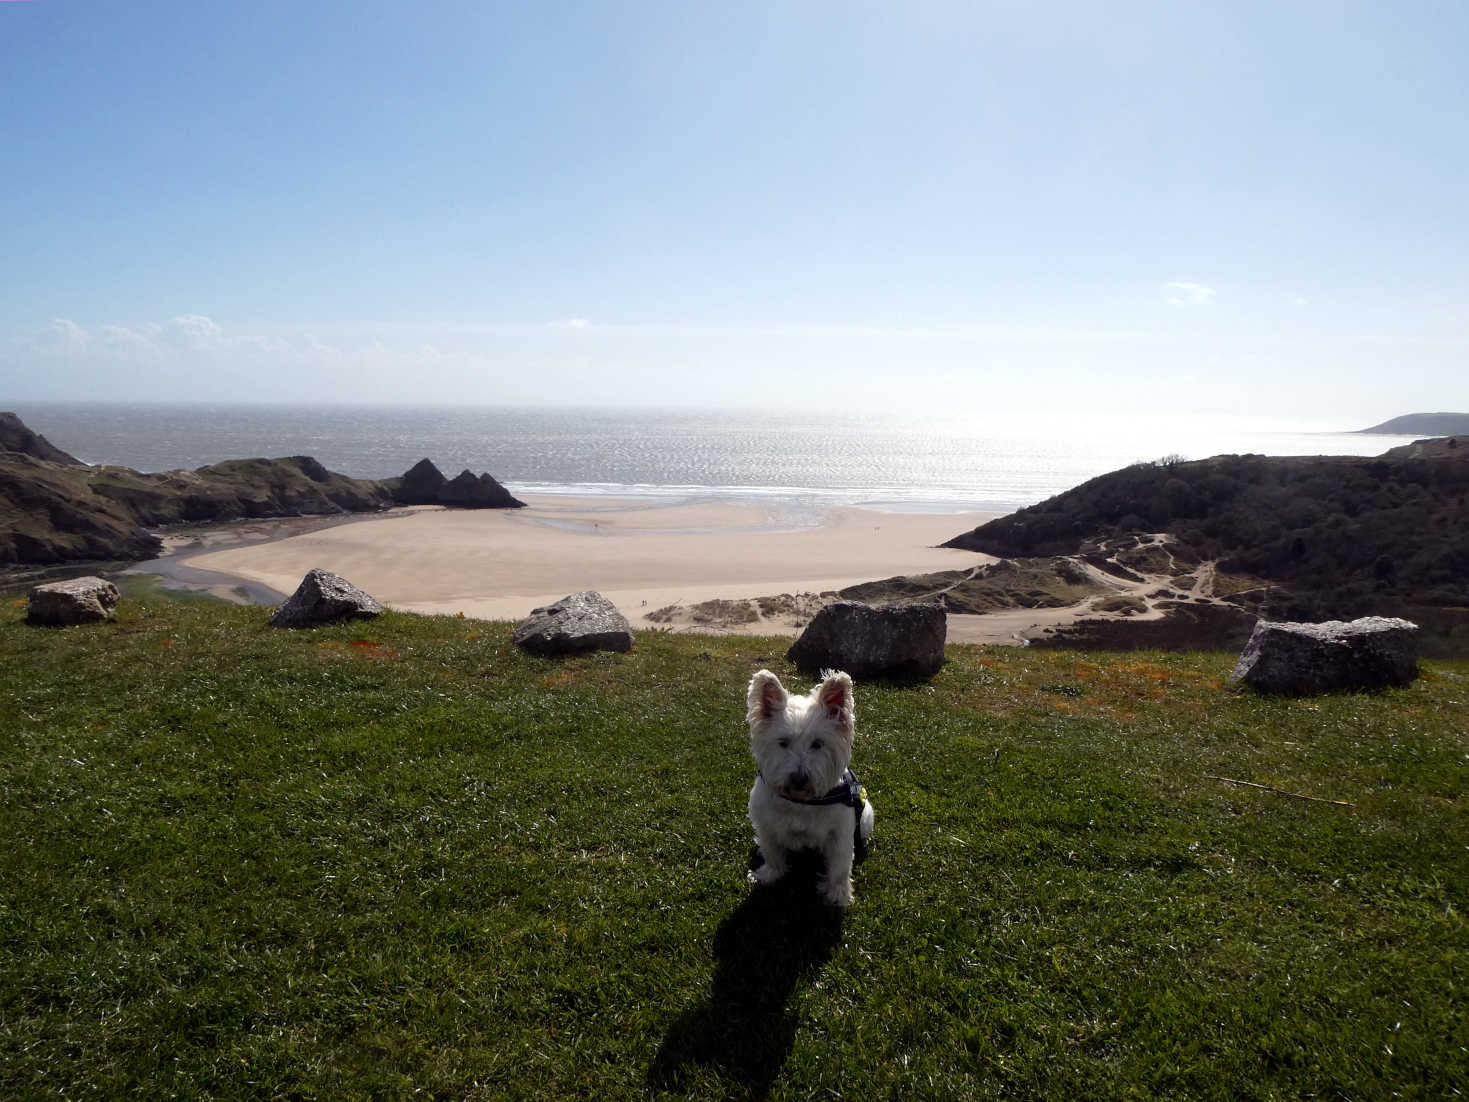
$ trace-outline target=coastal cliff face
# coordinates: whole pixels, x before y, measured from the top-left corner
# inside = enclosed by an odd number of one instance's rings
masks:
[[[93,468],[92,487],[98,493],[127,507],[141,524],[148,527],[181,523],[218,522],[247,518],[374,511],[394,505],[390,484],[383,481],[354,479],[329,472],[310,456],[285,458],[232,460],[192,470],[179,470],[142,475],[127,468],[107,467]]]
[[[83,466],[81,461],[51,444],[45,437],[33,432],[12,412],[0,412],[0,453],[17,453],[64,465]]]
[[[404,476],[381,480],[356,479],[329,471],[311,457],[235,459],[195,469],[146,474],[120,466],[86,466],[30,431],[11,413],[2,413],[0,423],[0,564],[51,564],[82,560],[146,559],[160,554],[162,542],[147,529],[168,525],[307,515],[373,512],[404,504],[437,504],[476,508],[509,508],[523,505],[488,474],[475,477],[469,470],[449,481],[426,459]]]
[[[193,470],[145,474],[121,467],[68,466],[17,453],[0,453],[0,563],[45,564],[71,561],[152,558],[161,551],[161,541],[147,529],[165,525],[313,514],[334,514],[380,510],[395,504],[390,481],[356,480],[325,471],[317,461],[304,457],[231,461]]]
[[[142,559],[153,557],[161,551],[161,542],[144,529],[126,505],[93,489],[86,468],[52,463],[23,453],[0,453],[0,564],[44,564],[83,560]]]

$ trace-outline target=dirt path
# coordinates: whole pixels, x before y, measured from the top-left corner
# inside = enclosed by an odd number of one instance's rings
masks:
[[[1155,621],[1167,616],[1172,603],[1225,604],[1215,594],[1216,562],[1197,563],[1180,557],[1168,533],[1154,533],[1107,541],[1085,555],[1064,557],[1098,592],[1078,602],[1060,607],[1011,607],[983,613],[948,613],[948,640],[953,642],[1019,646],[1082,620]],[[797,593],[757,599],[716,600],[672,606],[647,617],[651,625],[678,631],[797,635],[821,607],[836,598],[835,594]],[[983,575],[995,559],[966,570],[960,578],[922,594],[923,599],[936,599]]]

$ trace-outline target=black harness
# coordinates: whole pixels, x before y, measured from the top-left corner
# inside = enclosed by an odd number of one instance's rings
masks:
[[[795,803],[810,806],[846,805],[854,810],[854,861],[861,862],[867,854],[867,845],[861,830],[862,811],[868,802],[864,786],[853,770],[847,767],[837,785],[821,796],[809,799],[803,799],[785,795],[771,788],[779,798]]]

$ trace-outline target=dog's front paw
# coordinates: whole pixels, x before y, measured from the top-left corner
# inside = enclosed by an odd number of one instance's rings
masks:
[[[854,897],[852,883],[850,877],[832,879],[822,884],[821,889],[821,897],[827,904],[838,907],[846,907],[851,905]]]
[[[784,869],[774,868],[771,864],[767,863],[761,865],[757,868],[747,872],[747,880],[751,885],[768,886],[774,884],[782,876]]]

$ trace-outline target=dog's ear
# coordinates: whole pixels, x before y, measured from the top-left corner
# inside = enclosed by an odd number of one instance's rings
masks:
[[[852,679],[844,672],[828,672],[817,691],[817,700],[828,716],[837,723],[845,739],[849,744],[853,740],[855,727],[855,714]]]
[[[777,712],[784,711],[787,705],[788,695],[776,676],[768,670],[762,669],[756,673],[749,684],[747,696],[747,720],[751,722],[768,719]]]

